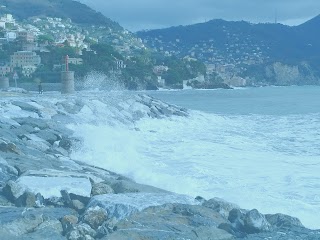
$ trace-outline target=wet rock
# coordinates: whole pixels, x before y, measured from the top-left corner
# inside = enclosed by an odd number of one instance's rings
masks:
[[[12,179],[14,179],[18,176],[18,172],[15,168],[11,166],[1,157],[0,158],[0,187],[1,187],[5,186],[6,182]]]
[[[33,127],[34,128],[38,128],[42,130],[48,128],[48,126],[47,122],[43,119],[37,118],[27,117],[25,118],[15,118],[14,120],[18,122],[21,125],[29,125]]]
[[[19,154],[20,152],[15,144],[11,142],[8,143],[4,141],[0,140],[0,152],[9,152]]]
[[[225,221],[218,213],[210,209],[205,208],[201,206],[189,206],[177,204],[165,204],[167,205],[147,208],[140,212],[135,213],[125,219],[120,221],[116,226],[116,231],[110,233],[102,239],[146,239],[150,240],[169,239],[205,239],[228,240],[234,239],[232,235],[222,230],[215,227],[217,225],[211,217],[213,216],[221,221]],[[210,220],[200,221],[194,219],[196,218],[202,218]],[[187,215],[185,210],[190,207]],[[197,224],[193,226],[192,222],[197,222]],[[206,225],[209,221],[210,225]]]
[[[156,193],[128,193],[124,194],[111,194],[99,195],[92,197],[87,207],[87,208],[98,206],[104,209],[108,214],[109,218],[115,217],[117,219],[122,219],[138,211],[140,211],[151,206],[155,206],[162,205],[168,203],[176,203],[193,204],[197,204],[194,199],[188,196],[176,194]]]
[[[109,194],[113,194],[114,192],[114,191],[108,184],[102,183],[94,183],[92,187],[91,195],[93,196],[98,195]]]
[[[229,213],[229,215],[228,220],[232,223],[232,227],[234,227],[238,231],[243,232],[245,231],[244,227],[245,223],[244,224],[245,213],[247,213],[243,210],[237,209],[232,209]]]
[[[81,212],[85,209],[85,204],[78,200],[72,200],[71,207],[76,210],[76,211]]]
[[[4,196],[6,196],[6,198],[12,202],[13,202],[23,194],[25,190],[25,188],[24,188],[15,182],[16,181],[9,180],[6,185],[3,189],[2,191],[3,191]]]
[[[60,219],[64,215],[72,213],[69,209],[41,208],[36,209],[30,208],[26,208],[6,207],[2,207],[0,210],[0,229],[1,239],[6,239],[2,236],[9,235],[16,237],[20,237],[17,239],[22,239],[22,235],[32,232],[36,229],[42,224],[48,221]]]
[[[37,131],[36,136],[37,136],[41,138],[42,139],[43,139],[48,142],[52,145],[53,145],[55,141],[59,140],[59,136],[55,133],[53,131],[47,130],[42,130],[38,132]]]
[[[88,224],[94,229],[96,229],[103,224],[104,221],[106,221],[108,216],[106,212],[103,208],[97,206],[92,208],[87,209],[83,217],[83,222],[87,223]]]
[[[24,240],[27,239],[32,239],[51,240],[51,239],[58,240],[65,240],[65,239],[62,235],[62,226],[59,220],[48,220],[42,223],[38,226],[31,232],[21,236],[20,239]]]
[[[282,214],[278,213],[279,214],[269,214],[265,215],[266,218],[269,223],[273,226],[279,228],[285,228],[300,227],[304,227],[299,219],[297,218]]]
[[[67,239],[70,240],[89,240],[94,239],[94,238],[96,235],[96,231],[91,228],[88,224],[82,223],[81,224],[73,226],[73,228],[67,235]]]
[[[118,181],[112,181],[110,185],[116,194],[123,193],[136,193],[140,192],[151,193],[169,193],[169,192],[162,189],[157,188],[152,186],[136,183],[132,181],[125,180],[122,180]]]
[[[5,196],[1,195],[0,196],[0,207],[7,207],[14,206],[14,204],[8,200]]]
[[[64,235],[65,234],[66,234],[72,230],[74,225],[75,226],[78,222],[78,217],[77,217],[74,215],[65,215],[67,216],[63,216],[60,220],[62,227]]]
[[[91,184],[89,180],[85,178],[79,177],[66,177],[32,176],[21,176],[16,183],[19,189],[28,189],[32,192],[36,194],[36,193],[40,193],[46,200],[50,198],[55,197],[61,198],[61,191],[63,190],[67,191],[70,195],[72,194],[77,196],[90,197],[91,191]]]
[[[34,193],[27,191],[25,191],[20,197],[16,199],[15,204],[18,207],[35,207],[36,205],[36,197]]]
[[[39,112],[39,109],[36,107],[32,105],[25,102],[15,101],[13,101],[12,104],[19,107],[23,110],[37,113]]]
[[[250,234],[253,233],[257,233],[261,232],[270,231],[271,230],[271,226],[267,220],[266,220],[265,216],[258,212],[258,210],[254,209],[246,213],[244,220],[244,228],[245,232]]]
[[[232,203],[230,203],[222,199],[218,198],[214,198],[204,202],[202,205],[206,207],[214,210],[218,212],[224,217],[227,219],[231,210],[235,208],[239,208],[238,206]]]
[[[59,147],[60,147],[68,151],[69,151],[72,146],[72,141],[70,139],[63,137],[59,142]]]

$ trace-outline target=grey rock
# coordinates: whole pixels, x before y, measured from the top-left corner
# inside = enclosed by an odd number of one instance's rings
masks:
[[[9,207],[14,206],[14,204],[8,200],[5,196],[1,195],[0,196],[0,207]]]
[[[66,234],[72,230],[74,225],[75,226],[78,222],[78,217],[74,215],[67,215],[63,216],[60,220],[62,227],[64,235],[65,234]]]
[[[7,163],[4,159],[0,157],[0,187],[6,186],[5,185],[8,180],[15,179],[18,175],[18,171],[13,167]]]
[[[51,130],[52,131],[48,130],[41,130],[35,134],[42,139],[43,139],[48,142],[52,145],[53,145],[55,141],[59,140],[59,136]]]
[[[16,145],[14,143],[10,142],[8,143],[0,140],[0,152],[9,152],[19,154],[20,152]]]
[[[12,104],[19,107],[23,110],[37,113],[39,112],[39,109],[36,107],[32,105],[25,102],[15,101],[13,101]]]
[[[60,147],[68,151],[69,150],[71,149],[72,145],[72,141],[70,139],[63,137],[59,142],[59,147]]]
[[[304,227],[299,219],[297,218],[282,214],[278,213],[279,214],[269,214],[265,215],[265,216],[267,220],[272,226],[280,228],[284,227],[288,228],[297,227]]]
[[[152,186],[136,183],[132,181],[125,180],[122,180],[118,181],[112,181],[110,185],[116,194],[123,193],[136,193],[140,192],[151,193],[169,193],[169,192],[162,189],[157,188]]]
[[[29,125],[33,127],[34,128],[38,128],[42,130],[48,128],[48,126],[47,122],[43,119],[37,118],[27,117],[25,118],[15,118],[14,120],[20,124],[21,125]]]
[[[2,191],[4,195],[9,200],[13,202],[18,198],[24,193],[25,189],[18,184],[14,181],[10,180],[11,181],[8,181],[6,185],[3,189]]]
[[[71,204],[72,208],[79,212],[82,212],[85,208],[85,204],[78,200],[72,200],[72,203]]]
[[[89,240],[94,239],[94,238],[96,235],[96,231],[93,230],[88,224],[82,223],[81,224],[73,226],[73,228],[67,235],[67,239],[70,240]]]
[[[94,183],[92,187],[91,195],[93,196],[98,195],[109,194],[113,194],[114,192],[114,191],[108,184],[102,183]]]
[[[246,233],[257,233],[262,232],[269,231],[271,230],[271,226],[269,222],[266,220],[265,216],[258,212],[258,210],[254,209],[246,213],[244,220],[244,229]]]
[[[87,209],[84,215],[82,221],[90,225],[93,229],[96,229],[103,224],[104,221],[106,221],[108,216],[106,212],[103,208],[97,206],[92,208]]]
[[[72,114],[76,114],[80,112],[84,105],[84,103],[80,100],[78,100],[74,102],[66,101],[58,103],[57,105],[62,107],[64,111],[65,110],[68,113]]]
[[[238,209],[235,208],[230,211],[229,214],[228,220],[231,222],[233,227],[238,231],[243,232],[245,231],[244,226],[245,225],[244,221],[246,212],[244,210]]]
[[[213,198],[209,200],[204,202],[202,205],[206,207],[214,210],[218,212],[224,217],[227,219],[231,210],[235,208],[239,208],[238,206],[232,203],[230,203],[222,199],[218,198]]]
[[[21,238],[22,235],[32,232],[36,229],[42,224],[50,220],[57,220],[63,216],[72,212],[70,209],[66,209],[62,208],[61,209],[49,208],[40,208],[36,209],[30,208],[3,207],[2,207],[0,209],[0,236],[13,236]]]
[[[125,194],[111,194],[99,195],[92,197],[87,207],[88,208],[98,206],[104,209],[108,214],[109,218],[115,217],[117,219],[122,219],[138,211],[142,211],[142,210],[151,206],[155,206],[162,205],[168,203],[198,204],[194,199],[188,196],[176,194],[158,193],[127,193]]]
[[[39,131],[30,125],[26,124],[24,126],[23,124],[20,128],[21,131],[25,133],[35,133]]]
[[[36,197],[34,193],[27,191],[25,191],[22,195],[15,200],[15,205],[18,207],[35,207],[36,205]]]
[[[217,212],[200,206],[191,206],[187,215],[185,211],[189,206],[177,204],[168,204],[163,206],[151,207],[139,212],[135,213],[128,218],[120,221],[116,226],[116,230],[102,239],[148,239],[152,240],[169,239],[206,239],[229,240],[234,239],[232,235],[223,230],[216,228],[217,223],[206,225],[207,221],[197,221],[204,224],[192,225],[189,222],[195,222],[193,218],[198,218],[202,217],[206,219],[210,219],[213,216],[220,221],[225,221]],[[208,221],[210,222],[214,222],[214,218]],[[177,209],[181,209],[178,212]]]

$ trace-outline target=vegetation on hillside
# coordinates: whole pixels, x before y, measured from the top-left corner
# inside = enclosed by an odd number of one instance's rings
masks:
[[[79,24],[94,25],[101,25],[109,27],[115,30],[122,30],[123,28],[117,23],[111,20],[100,13],[95,11],[84,4],[71,0],[5,0],[0,0],[0,5],[5,6],[5,8],[0,8],[0,14],[6,13],[10,13],[17,17],[20,21],[31,17],[42,16],[62,18],[70,18],[74,22]]]

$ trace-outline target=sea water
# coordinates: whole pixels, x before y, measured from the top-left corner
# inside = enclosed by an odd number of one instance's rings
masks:
[[[320,230],[320,87],[308,86],[306,87],[279,87],[249,88],[229,90],[200,90],[144,92],[169,103],[175,104],[189,109],[190,117],[172,117],[160,119],[144,118],[129,126],[122,124],[84,124],[78,129],[76,134],[83,139],[83,147],[73,153],[73,158],[84,159],[88,162],[131,177],[138,182],[155,186],[179,193],[194,196],[201,196],[207,199],[218,197],[237,204],[242,208],[249,209],[256,208],[263,213],[282,213],[298,217],[306,227]]]

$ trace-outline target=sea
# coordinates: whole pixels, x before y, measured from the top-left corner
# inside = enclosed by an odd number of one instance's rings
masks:
[[[242,88],[228,90],[181,90],[173,91],[167,90],[139,92],[139,94],[147,94],[168,103],[188,109],[189,117],[174,116],[158,119],[145,117],[131,125],[111,123],[84,124],[77,128],[77,136],[83,138],[83,146],[72,154],[74,159],[85,159],[90,163],[127,176],[140,183],[156,186],[177,193],[203,197],[207,199],[217,197],[236,204],[245,209],[257,209],[264,214],[281,213],[299,218],[306,227],[320,230],[320,86],[291,86],[281,87]]]

